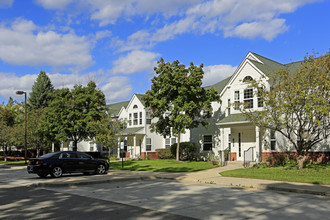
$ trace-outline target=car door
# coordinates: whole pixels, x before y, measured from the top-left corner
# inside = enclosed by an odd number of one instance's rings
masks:
[[[79,152],[77,153],[78,161],[78,170],[82,172],[90,171],[94,171],[95,170],[97,165],[97,161],[93,159],[94,158],[89,155],[84,153]]]
[[[61,165],[65,173],[66,172],[75,172],[77,168],[77,158],[76,153],[72,152],[62,152],[59,158],[61,161]]]

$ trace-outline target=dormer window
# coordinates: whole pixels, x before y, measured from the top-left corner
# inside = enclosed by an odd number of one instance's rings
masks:
[[[133,108],[134,109],[138,108],[138,106],[136,105],[134,105]]]
[[[243,82],[246,83],[253,81],[253,78],[250,76],[246,76],[245,78],[244,76]]]

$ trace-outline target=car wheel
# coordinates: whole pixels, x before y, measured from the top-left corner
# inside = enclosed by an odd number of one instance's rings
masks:
[[[51,172],[52,177],[53,177],[57,178],[62,176],[63,172],[62,168],[57,166],[52,169],[52,174]]]
[[[36,174],[41,178],[45,178],[48,174]]]
[[[106,172],[106,166],[103,164],[99,164],[97,168],[97,169],[96,173],[99,174],[105,174]]]

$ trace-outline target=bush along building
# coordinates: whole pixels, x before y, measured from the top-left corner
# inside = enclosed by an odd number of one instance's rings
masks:
[[[242,103],[246,109],[254,111],[259,111],[263,109],[263,103],[254,88],[250,87],[250,82],[260,80],[264,81],[265,88],[269,90],[269,83],[266,76],[272,73],[283,69],[293,73],[299,69],[303,62],[298,62],[287,64],[281,64],[252,52],[249,52],[235,71],[233,75],[213,85],[206,87],[207,89],[212,87],[218,91],[222,103],[212,102],[213,111],[212,117],[208,119],[210,125],[206,128],[200,126],[190,130],[181,135],[181,142],[193,142],[200,150],[200,155],[205,158],[211,155],[220,156],[220,152],[226,152],[226,160],[248,162],[252,161],[259,162],[264,161],[273,154],[280,152],[294,151],[294,149],[284,136],[279,133],[269,129],[264,129],[255,125],[244,117],[241,110]],[[141,158],[158,159],[156,149],[163,149],[168,148],[173,144],[177,142],[177,137],[174,136],[165,138],[159,134],[150,131],[150,124],[156,120],[151,118],[151,110],[145,107],[142,94],[134,94],[129,101],[112,104],[108,105],[109,111],[112,117],[126,122],[126,126],[118,135],[118,147],[122,141],[124,144],[123,149],[127,158]],[[330,148],[327,141],[322,141],[310,150],[309,156],[317,160],[325,159],[329,160],[330,152]]]

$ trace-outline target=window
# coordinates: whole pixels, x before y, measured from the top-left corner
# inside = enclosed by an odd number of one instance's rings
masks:
[[[171,143],[172,145],[176,143],[177,143],[176,140],[176,138],[171,138]]]
[[[138,125],[138,113],[134,113],[133,116],[133,125]]]
[[[172,140],[170,138],[166,138],[165,141],[165,148],[170,148],[171,144],[170,141]]]
[[[176,138],[166,138],[165,141],[165,146],[166,148],[170,148],[172,145],[176,143]]]
[[[228,148],[230,152],[231,149],[231,134],[228,134]]]
[[[142,112],[140,112],[139,115],[139,124],[142,125]]]
[[[77,153],[77,157],[81,159],[92,159],[92,157],[90,155],[82,153]]]
[[[238,146],[239,150],[238,148],[239,152],[239,157],[241,157],[241,133],[238,133]]]
[[[231,113],[231,105],[230,107],[231,103],[231,101],[232,100],[228,99],[228,115],[232,114]]]
[[[129,113],[129,118],[128,123],[129,121],[129,126],[133,125],[132,124],[132,115],[133,114]]]
[[[151,138],[146,138],[146,151],[151,151],[151,146],[152,148],[151,142]]]
[[[243,82],[249,82],[253,81],[253,78],[250,76],[246,76],[245,78],[244,76]]]
[[[234,110],[239,110],[240,96],[240,91],[235,91],[234,94]]]
[[[276,137],[275,132],[276,131],[272,130],[270,132],[270,148],[272,151],[275,150],[276,146]]]
[[[244,92],[244,104],[245,108],[249,109],[252,108],[253,108],[253,89],[245,89]]]
[[[263,93],[263,88],[262,87],[258,87],[258,107],[263,107],[263,101],[261,97],[262,96],[261,93]]]
[[[138,106],[136,105],[134,105],[133,108],[134,109],[138,108]]]
[[[94,151],[94,147],[92,145],[90,148],[90,152],[93,152]]]
[[[150,126],[151,122],[151,113],[148,111],[146,111],[146,124],[149,124]]]
[[[206,151],[211,151],[212,149],[212,135],[204,135],[203,138],[203,150]]]
[[[76,153],[62,153],[59,158],[61,159],[70,158],[76,158]]]

